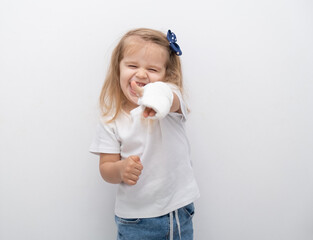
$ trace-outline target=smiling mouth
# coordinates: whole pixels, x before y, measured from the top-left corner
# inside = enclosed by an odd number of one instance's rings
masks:
[[[138,82],[135,83],[140,87],[144,87],[146,84]]]

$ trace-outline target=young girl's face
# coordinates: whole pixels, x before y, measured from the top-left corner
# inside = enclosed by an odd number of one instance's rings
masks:
[[[132,37],[131,39],[127,39],[127,43],[123,58],[120,63],[120,85],[123,92],[127,100],[127,102],[123,109],[127,110],[131,110],[139,105],[137,104],[138,98],[134,90],[132,89],[131,84],[132,80],[136,82],[138,86],[142,87],[149,83],[160,81],[164,81],[165,77],[166,69],[166,64],[168,57],[168,52],[161,46],[154,43],[145,41],[137,37]]]

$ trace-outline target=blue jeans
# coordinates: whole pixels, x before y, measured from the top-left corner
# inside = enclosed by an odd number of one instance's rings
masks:
[[[158,217],[150,218],[126,219],[115,216],[115,219],[117,226],[118,231],[117,240],[166,240],[170,239],[170,214]],[[193,229],[192,218],[194,214],[194,204],[192,203],[188,205],[179,209],[178,210],[179,222],[181,239],[179,233],[179,228],[177,224],[177,217],[173,217],[173,240],[193,240]]]

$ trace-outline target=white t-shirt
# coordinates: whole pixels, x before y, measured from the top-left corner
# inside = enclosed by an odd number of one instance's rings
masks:
[[[123,183],[119,184],[116,198],[115,211],[116,215],[123,218],[147,218],[161,216],[180,208],[196,200],[199,196],[199,190],[193,172],[190,159],[190,152],[189,143],[185,132],[186,108],[180,93],[177,89],[173,90],[180,100],[182,113],[170,113],[164,118],[160,120],[145,119],[142,115],[142,108],[138,107],[134,109],[128,114],[122,111],[113,123],[106,123],[104,118],[99,124],[96,131],[96,135],[89,149],[91,153],[113,153],[120,154],[122,160],[132,155],[138,155],[143,166],[143,170],[136,185],[131,186]]]

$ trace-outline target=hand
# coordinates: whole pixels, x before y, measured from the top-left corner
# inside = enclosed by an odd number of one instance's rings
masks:
[[[142,97],[143,95],[144,90],[143,88],[138,86],[135,81],[132,81],[131,84],[132,89],[135,91],[138,97]],[[156,113],[152,108],[146,107],[144,110],[143,115],[145,118],[149,117],[153,117],[157,114]]]
[[[129,185],[135,185],[139,179],[139,175],[140,176],[143,169],[143,167],[138,156],[129,156],[129,157],[121,161],[124,162],[120,171],[122,182]]]

